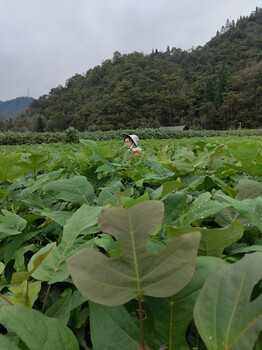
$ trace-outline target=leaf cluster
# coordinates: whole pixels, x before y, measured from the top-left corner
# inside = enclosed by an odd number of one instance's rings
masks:
[[[221,349],[259,349],[262,329],[261,269],[262,257],[262,184],[262,151],[260,143],[245,143],[221,145],[200,142],[175,149],[167,145],[161,148],[154,144],[154,152],[145,152],[134,161],[130,161],[130,151],[89,140],[81,140],[77,147],[66,148],[58,154],[56,149],[47,153],[31,148],[31,152],[0,155],[0,261],[0,321],[1,327],[0,348],[17,349],[89,349],[99,350],[108,349],[189,349],[194,348]]]

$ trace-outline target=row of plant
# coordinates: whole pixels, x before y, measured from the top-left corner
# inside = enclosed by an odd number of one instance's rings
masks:
[[[232,130],[220,131],[222,130],[180,130],[158,129],[139,129],[133,130],[129,129],[123,130],[104,131],[83,132],[79,132],[72,127],[70,127],[63,132],[45,132],[41,133],[37,132],[13,132],[9,131],[0,133],[0,145],[12,145],[31,144],[54,143],[58,142],[69,143],[78,143],[80,139],[88,139],[97,141],[105,140],[105,141],[121,139],[123,133],[136,134],[142,139],[177,139],[203,137],[237,137],[258,136],[262,136],[262,129]]]
[[[199,142],[187,147],[174,147],[168,143],[158,148],[156,143],[149,152],[130,160],[130,151],[89,140],[81,140],[79,145],[62,152],[45,152],[33,147],[25,153],[0,154],[0,200],[1,204],[0,227],[0,294],[0,348],[14,350],[56,349],[66,350],[83,349],[104,350],[225,349],[262,349],[262,221],[262,144],[251,143],[220,145]]]

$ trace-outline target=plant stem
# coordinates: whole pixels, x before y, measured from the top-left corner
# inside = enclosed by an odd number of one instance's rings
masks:
[[[143,323],[142,310],[142,306],[141,297],[140,295],[138,299],[139,307],[139,314],[140,328],[141,344],[143,349],[145,349],[144,338]]]
[[[29,246],[27,245],[29,245],[22,235],[21,233],[19,234],[22,240],[24,241],[25,245]]]
[[[2,298],[11,305],[14,306],[14,304],[6,298],[0,293],[0,297]]]
[[[170,336],[169,341],[169,350],[173,349],[172,348],[172,336],[173,320],[173,308],[174,302],[173,299],[170,303],[170,327],[169,332]]]
[[[43,313],[45,308],[48,296],[50,292],[51,286],[51,284],[49,284],[45,297],[43,305],[41,311]]]
[[[26,292],[25,299],[25,303],[28,307],[28,302],[29,296],[28,298],[29,288],[29,280],[30,279],[26,280]]]

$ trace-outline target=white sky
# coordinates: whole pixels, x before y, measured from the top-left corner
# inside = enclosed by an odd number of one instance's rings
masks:
[[[76,73],[83,74],[89,69],[101,64],[103,60],[111,59],[115,51],[125,54],[136,51],[148,54],[154,49],[165,51],[168,45],[186,50],[194,46],[205,45],[225,23],[227,19],[236,21],[240,16],[248,16],[257,7],[262,7],[262,0],[0,0],[0,100],[4,101],[27,95],[28,88],[32,97],[37,98],[41,95],[49,93],[50,89],[59,85],[64,85],[66,80]]]

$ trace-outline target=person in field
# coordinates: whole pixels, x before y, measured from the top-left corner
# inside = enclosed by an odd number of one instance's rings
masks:
[[[140,157],[142,153],[141,153],[142,151],[140,147],[138,147],[138,143],[139,139],[137,135],[135,135],[123,134],[123,139],[125,147],[131,151],[132,152],[132,156],[138,154]],[[130,160],[134,161],[134,158],[133,158]]]

